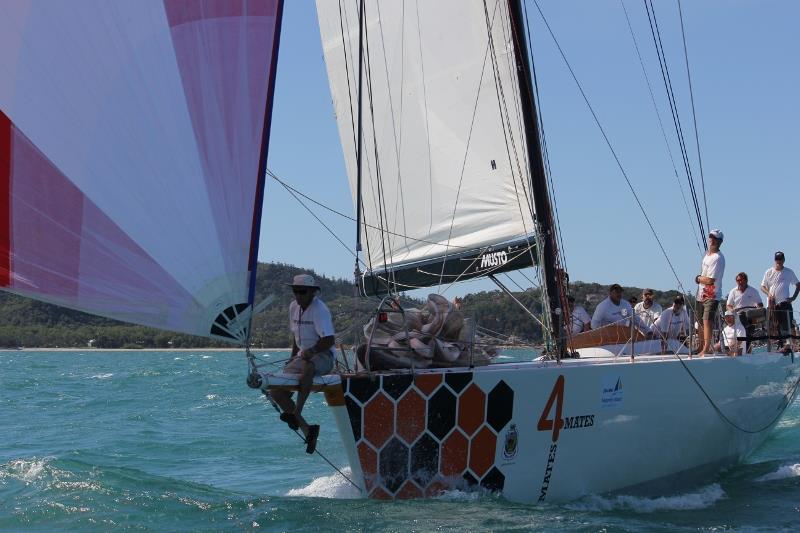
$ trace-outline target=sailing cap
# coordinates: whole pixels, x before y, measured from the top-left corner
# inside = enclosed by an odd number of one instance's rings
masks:
[[[785,260],[784,253],[781,251],[777,251],[774,256],[774,260]]]
[[[293,277],[293,281],[290,285],[293,287],[310,287],[319,289],[320,287],[316,283],[314,277],[308,274],[299,274]]]
[[[733,311],[729,309],[729,310],[726,311],[725,314],[726,317],[730,316],[733,317],[734,315]]]
[[[709,232],[709,236],[714,238],[720,241],[724,241],[724,236],[722,231],[718,229],[714,229]]]
[[[622,287],[619,284],[615,283],[610,286],[609,291],[622,291]]]

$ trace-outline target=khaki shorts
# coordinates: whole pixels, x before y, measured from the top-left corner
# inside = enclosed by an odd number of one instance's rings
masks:
[[[314,375],[318,376],[330,373],[333,368],[333,356],[331,351],[325,351],[314,355],[311,359],[310,362],[314,364]],[[288,361],[283,370],[284,373],[295,374],[302,374],[302,360],[299,356],[295,356]]]
[[[698,301],[696,307],[696,318],[698,321],[703,320],[709,320],[713,319],[716,313],[719,304],[719,300],[708,299],[703,301]]]

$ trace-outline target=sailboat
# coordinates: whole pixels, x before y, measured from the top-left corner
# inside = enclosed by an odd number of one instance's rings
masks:
[[[678,480],[701,479],[745,457],[762,443],[796,395],[800,373],[793,354],[775,352],[689,360],[676,354],[645,354],[631,342],[636,357],[565,357],[572,350],[561,334],[566,287],[541,149],[519,2],[438,0],[409,6],[399,2],[317,2],[325,58],[357,215],[360,291],[386,299],[402,289],[446,284],[538,264],[546,297],[545,331],[552,340],[552,358],[513,364],[341,373],[317,378],[316,385],[333,413],[355,482],[369,498],[398,499],[434,496],[446,489],[477,486],[526,503],[566,500],[592,493],[665,489]],[[282,7],[282,1],[94,1],[64,4],[21,0],[0,6],[0,289],[123,321],[248,345],[252,315],[261,307],[255,300],[255,275]],[[263,391],[297,385],[294,376],[255,370]]]

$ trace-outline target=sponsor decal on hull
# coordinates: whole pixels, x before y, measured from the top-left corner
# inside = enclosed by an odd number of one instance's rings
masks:
[[[552,443],[549,448],[542,483],[539,490],[538,502],[545,501],[549,488],[557,457],[558,441],[561,435],[561,429],[566,430],[588,428],[594,425],[594,414],[562,417],[565,386],[565,375],[559,375],[555,383],[537,424],[537,430],[542,431],[550,431],[552,435]]]
[[[611,408],[621,405],[623,398],[623,384],[620,376],[613,375],[608,375],[603,378],[601,398],[601,408]]]

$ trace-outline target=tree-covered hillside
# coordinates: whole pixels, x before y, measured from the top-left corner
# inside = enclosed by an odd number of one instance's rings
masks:
[[[127,324],[20,297],[0,291],[0,347],[87,347],[89,343],[96,348],[171,348],[228,347],[226,343],[198,337]],[[292,344],[288,324],[288,306],[293,297],[287,285],[296,273],[310,272],[321,286],[321,296],[332,312],[340,343],[353,344],[362,326],[374,312],[378,300],[355,297],[351,280],[331,279],[318,275],[314,271],[284,264],[258,264],[256,303],[271,295],[275,295],[275,301],[254,319],[252,342],[255,347],[287,347]],[[541,341],[541,330],[537,323],[510,298],[499,290],[465,295],[463,306],[465,314],[474,318],[481,327],[529,342]],[[591,283],[576,282],[571,285],[571,293],[590,313],[607,294],[607,286]],[[541,311],[541,296],[538,288],[513,293],[526,307],[538,315]],[[677,293],[655,291],[656,300],[666,308]],[[641,295],[641,289],[627,286],[624,290],[625,298]],[[420,306],[423,302],[409,301],[406,305]]]

